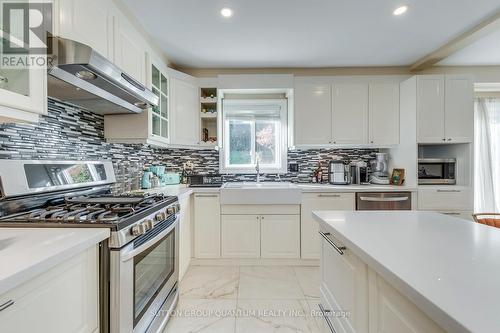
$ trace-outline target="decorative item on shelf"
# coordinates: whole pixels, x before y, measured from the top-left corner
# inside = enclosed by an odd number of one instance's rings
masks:
[[[203,136],[202,141],[204,142],[208,142],[209,140],[209,132],[207,128],[203,128],[202,133],[203,131]]]
[[[405,178],[405,169],[393,169],[391,177],[391,185],[395,185],[400,186],[404,184]]]

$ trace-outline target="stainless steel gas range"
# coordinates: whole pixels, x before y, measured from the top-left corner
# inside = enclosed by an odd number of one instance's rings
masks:
[[[168,316],[178,300],[179,205],[177,197],[158,195],[112,195],[110,186],[116,181],[111,162],[67,161],[39,161],[1,160],[0,165],[1,192],[0,207],[0,227],[72,227],[110,228],[111,238],[100,244],[100,308],[101,332],[122,333],[163,332]]]

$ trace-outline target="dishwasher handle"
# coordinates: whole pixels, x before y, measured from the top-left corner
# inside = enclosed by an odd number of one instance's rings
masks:
[[[361,196],[360,195],[359,200],[363,201],[378,202],[400,202],[409,200],[409,198],[408,196],[402,197],[371,197]]]

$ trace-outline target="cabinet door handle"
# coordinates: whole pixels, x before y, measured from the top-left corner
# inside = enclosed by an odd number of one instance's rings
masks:
[[[216,194],[196,194],[195,197],[199,197],[208,198],[218,197],[218,195]]]
[[[321,231],[319,231],[319,234],[335,249],[340,255],[344,255],[344,250],[345,252],[346,248],[345,246],[338,247],[328,236],[331,234],[329,233],[325,233]]]
[[[339,198],[342,196],[338,194],[330,194],[332,195],[326,194],[319,194],[318,197],[333,198]]]
[[[442,214],[449,215],[462,215],[458,212],[445,212]]]
[[[10,300],[0,305],[0,312],[8,308],[14,304],[15,302],[12,300]]]
[[[326,310],[323,306],[322,304],[318,304],[318,306],[321,312],[323,317],[327,324],[329,328],[332,333],[336,333],[336,331],[333,326],[333,325],[330,320],[328,316],[329,313],[331,313],[331,310]]]
[[[438,189],[437,192],[446,193],[459,193],[462,191],[460,190],[448,190]]]

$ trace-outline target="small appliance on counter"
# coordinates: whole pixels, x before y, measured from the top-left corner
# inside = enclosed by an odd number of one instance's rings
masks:
[[[448,159],[442,158],[419,158],[418,161],[418,185],[456,185],[456,159],[452,158]]]
[[[189,187],[220,187],[224,184],[223,183],[222,175],[218,174],[208,174],[204,175],[187,175]]]
[[[388,153],[376,153],[376,158],[370,161],[371,173],[370,179],[370,183],[380,185],[390,185],[390,180],[388,170]]]
[[[351,179],[350,172],[350,166],[346,164],[341,160],[333,160],[329,162],[328,173],[328,179],[330,184],[337,185],[346,185],[350,184]]]
[[[367,163],[363,161],[358,161],[356,162],[351,162],[350,167],[351,184],[363,185],[367,185],[370,184],[370,175],[368,171]]]
[[[160,177],[162,186],[163,185],[175,185],[180,184],[181,180],[180,174],[178,173],[165,173]]]

